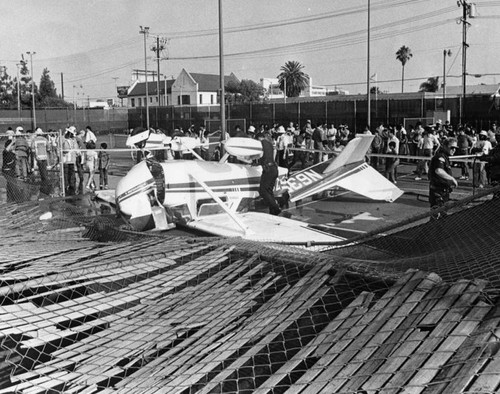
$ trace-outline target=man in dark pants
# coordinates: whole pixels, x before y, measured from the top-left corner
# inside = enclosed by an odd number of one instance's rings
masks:
[[[452,175],[452,171],[449,157],[453,155],[458,148],[457,140],[454,138],[448,138],[443,143],[441,147],[434,155],[430,162],[428,176],[430,181],[429,194],[429,199],[431,210],[439,208],[449,201],[450,194],[453,188],[459,186],[456,180]],[[446,215],[443,211],[432,216],[431,219],[438,219]]]
[[[274,196],[274,188],[276,180],[278,176],[278,167],[274,159],[274,151],[272,143],[269,139],[267,139],[264,133],[259,133],[256,138],[261,141],[263,152],[263,156],[259,159],[259,163],[262,167],[262,173],[260,182],[259,193],[261,197],[269,208],[270,214],[275,215],[280,214],[281,210]]]

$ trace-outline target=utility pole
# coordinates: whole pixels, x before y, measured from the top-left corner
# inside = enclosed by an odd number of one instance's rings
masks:
[[[462,17],[459,19],[462,24],[462,87],[463,91],[462,94],[462,98],[460,118],[460,123],[464,124],[466,120],[466,77],[467,73],[466,68],[466,53],[469,46],[467,43],[467,29],[471,24],[467,21],[467,17],[474,18],[476,14],[476,7],[474,3],[470,3],[465,0],[458,0],[457,5],[462,8]]]
[[[160,38],[161,37],[157,36],[156,45],[156,55],[158,76],[157,77],[157,93],[158,105],[159,107],[161,103],[160,84]]]
[[[16,64],[17,68],[17,102],[18,114],[18,118],[21,118],[21,109],[20,90],[20,82],[19,67],[21,64],[22,63],[18,63]]]
[[[446,111],[446,58],[447,56],[451,56],[452,53],[450,49],[444,49],[443,52],[443,110]]]
[[[26,52],[30,57],[31,79],[32,77],[32,104],[33,124],[33,130],[37,129],[36,128],[36,118],[35,99],[35,85],[33,71],[33,62],[32,58],[36,53],[37,52],[33,52],[27,51],[29,52]]]
[[[161,52],[165,50],[169,40],[165,38],[158,35],[157,37],[156,35],[156,43],[151,46],[151,50],[156,53],[157,67],[158,78],[157,81],[157,96],[158,104],[160,107],[161,103],[160,79],[161,77],[160,68]]]
[[[370,88],[371,90],[370,83],[370,78],[371,80],[370,73],[370,0],[368,0],[368,5],[367,28],[367,125],[370,129],[371,127],[371,105]]]
[[[61,71],[61,95],[63,101],[64,99],[64,83],[63,74]]]
[[[149,27],[144,27],[140,26],[140,34],[144,34],[144,52],[145,70],[146,102],[146,128],[149,130],[150,125],[149,120],[149,101],[148,82],[147,61],[146,43],[148,32],[149,34]]]
[[[219,20],[219,57],[220,79],[220,109],[221,131],[221,142],[225,139],[226,134],[225,107],[225,95],[224,60],[224,56],[223,33],[223,21],[222,4],[222,0],[218,0]],[[221,151],[221,155],[225,154],[222,147]]]
[[[115,93],[118,97],[117,84],[117,80],[120,78],[116,77],[112,77],[112,78],[115,82]]]

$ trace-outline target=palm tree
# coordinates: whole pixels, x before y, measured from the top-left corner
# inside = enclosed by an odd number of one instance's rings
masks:
[[[435,92],[438,90],[439,86],[439,76],[435,76],[437,77],[430,77],[424,82],[420,84],[419,91],[422,92]]]
[[[279,84],[280,89],[285,92],[285,97],[298,97],[302,91],[308,86],[309,76],[301,70],[305,67],[296,61],[287,61],[284,66],[281,67],[281,72],[278,76]]]
[[[402,94],[404,90],[404,69],[406,64],[410,59],[413,55],[410,48],[408,47],[403,45],[396,53],[396,59],[400,61],[402,64]]]

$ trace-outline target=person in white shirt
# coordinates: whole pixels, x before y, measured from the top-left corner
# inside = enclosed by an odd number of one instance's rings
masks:
[[[487,131],[483,130],[479,133],[478,140],[474,145],[472,149],[472,152],[479,156],[488,155],[492,147]],[[487,174],[485,167],[485,162],[480,161],[476,160],[473,170],[473,185],[482,188],[488,183]]]
[[[97,138],[93,131],[92,130],[91,126],[86,126],[84,143],[87,143],[91,141],[95,144],[97,142]]]
[[[440,143],[437,137],[433,133],[431,127],[426,127],[421,139],[418,141],[417,150],[419,155],[424,156],[431,158],[436,150],[440,147]],[[417,168],[417,176],[414,180],[422,180],[422,173],[428,173],[429,159],[424,159],[419,162]]]

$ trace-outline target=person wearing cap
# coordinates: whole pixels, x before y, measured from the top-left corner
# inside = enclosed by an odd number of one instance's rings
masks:
[[[255,136],[255,132],[256,130],[254,126],[252,125],[251,125],[248,127],[247,134],[250,138],[254,138]]]
[[[17,160],[16,161],[16,173],[18,177],[24,180],[27,179],[28,173],[28,158],[30,153],[30,149],[28,141],[25,137],[23,128],[19,126],[16,128],[15,147],[14,147]]]
[[[459,185],[457,181],[454,177],[453,178],[450,157],[454,154],[458,147],[457,140],[452,137],[445,140],[441,146],[434,155],[430,162],[428,175],[430,183],[429,186],[429,201],[431,209],[432,210],[439,208],[449,201],[451,190]],[[444,215],[443,213],[440,213],[432,215],[431,219],[437,219]]]
[[[280,125],[277,132],[278,136],[276,141],[277,151],[277,157],[278,165],[282,167],[288,167],[288,154],[290,151],[287,149],[292,146],[293,142],[293,137],[290,131],[285,131],[284,126]]]
[[[472,149],[472,153],[480,157],[483,155],[488,155],[492,147],[487,131],[483,130],[479,133],[477,142],[474,145]],[[473,164],[473,185],[483,189],[488,182],[488,178],[485,166],[485,162],[478,160]]]
[[[35,132],[35,136],[31,142],[31,151],[33,152],[34,158],[36,162],[40,176],[41,182],[41,191],[44,192],[47,190],[48,184],[48,174],[47,170],[48,154],[48,141],[40,127],[38,127]]]
[[[71,196],[76,194],[76,178],[75,174],[76,154],[79,148],[75,138],[76,128],[72,129],[68,127],[64,136],[63,143],[63,164],[64,176],[65,196]]]
[[[432,157],[434,152],[438,152],[440,145],[439,139],[435,136],[434,131],[432,126],[426,126],[423,133],[422,138],[419,140],[417,148],[420,155],[427,157]],[[414,179],[418,181],[422,179],[422,173],[429,173],[428,164],[428,159],[422,159],[417,165],[417,177]]]
[[[274,196],[274,188],[278,174],[278,167],[274,159],[274,150],[272,142],[266,137],[266,133],[258,133],[256,137],[260,142],[261,140],[263,154],[258,162],[262,167],[262,172],[259,189],[259,193],[264,202],[269,208],[269,213],[272,215],[277,215],[281,213],[281,210]]]

